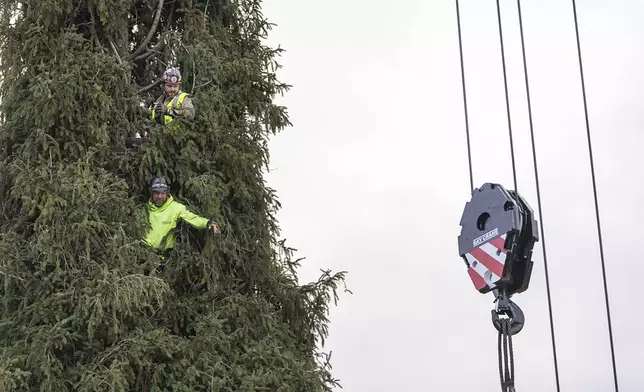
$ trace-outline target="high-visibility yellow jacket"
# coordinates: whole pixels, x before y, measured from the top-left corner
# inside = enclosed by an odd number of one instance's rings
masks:
[[[197,215],[188,210],[185,205],[177,201],[170,195],[166,201],[162,206],[158,207],[150,201],[148,201],[148,209],[150,229],[144,240],[146,244],[158,250],[163,251],[173,248],[175,244],[175,230],[179,220],[183,220],[192,226],[198,229],[204,229],[208,227],[209,219]]]
[[[156,104],[161,103],[166,107],[166,111],[174,110],[179,115],[192,120],[195,116],[195,110],[192,101],[186,92],[180,91],[172,98],[170,100],[163,95],[158,98],[153,107],[151,113],[151,119],[154,121],[157,115],[156,110]],[[163,119],[163,125],[166,125],[173,121],[173,117],[166,114]]]

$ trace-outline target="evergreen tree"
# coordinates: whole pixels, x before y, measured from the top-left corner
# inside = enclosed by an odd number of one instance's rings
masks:
[[[261,175],[269,159],[267,139],[290,124],[286,109],[273,103],[273,98],[290,87],[276,79],[278,49],[267,47],[262,41],[271,27],[261,13],[260,0],[55,0],[25,1],[0,0],[1,129],[0,134],[0,391],[328,391],[337,384],[319,347],[327,335],[329,305],[345,275],[325,272],[318,281],[300,286],[295,272],[299,262],[280,237],[275,215],[280,203]],[[159,257],[139,241],[148,225],[142,211],[150,181],[156,173],[169,177],[173,195],[195,211],[218,222],[223,232],[215,236],[183,227],[167,267],[158,271]],[[183,90],[190,93],[198,112],[194,122],[177,120],[169,126],[152,125],[147,108],[161,92],[160,77],[166,66],[179,66],[183,74]],[[150,126],[151,139],[139,149],[127,149],[123,139]]]

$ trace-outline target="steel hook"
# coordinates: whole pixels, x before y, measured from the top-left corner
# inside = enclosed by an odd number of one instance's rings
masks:
[[[514,335],[521,331],[524,325],[525,321],[524,313],[523,312],[518,305],[513,302],[505,295],[498,296],[499,301],[496,309],[491,310],[492,321],[496,330],[503,333],[503,327],[501,317],[499,316],[504,315],[508,317],[510,321],[510,325],[508,333],[510,335]]]

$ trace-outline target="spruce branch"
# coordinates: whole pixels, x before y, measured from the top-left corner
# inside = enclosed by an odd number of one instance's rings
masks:
[[[153,36],[156,32],[160,18],[161,14],[163,8],[164,0],[159,0],[156,14],[152,25],[149,32],[144,40],[139,46],[129,57],[131,59],[136,57],[142,52],[144,48],[146,48]]]
[[[147,51],[144,53],[139,55],[133,59],[133,62],[137,62],[145,59],[156,53],[158,53],[165,48],[166,43],[163,41],[159,41],[159,42]]]
[[[151,90],[160,84],[161,84],[161,81],[156,81],[144,87],[137,91],[137,94],[141,94],[147,92]]]
[[[280,49],[266,47],[263,40],[268,25],[261,14],[260,0],[160,0],[117,2],[76,2],[65,0],[57,3],[70,15],[52,18],[51,9],[27,4],[12,14],[14,28],[0,10],[0,29],[6,33],[0,46],[2,101],[0,151],[0,287],[5,294],[0,301],[0,334],[5,362],[0,361],[0,390],[25,390],[36,384],[47,390],[66,390],[70,384],[79,392],[106,390],[278,390],[290,387],[305,391],[329,392],[340,384],[331,376],[331,356],[320,352],[329,331],[329,313],[339,296],[352,293],[344,286],[344,274],[324,270],[321,278],[302,286],[296,273],[300,260],[278,245],[279,229],[276,215],[281,206],[275,192],[267,186],[262,166],[268,166],[268,136],[290,125],[287,110],[272,100],[288,88],[275,74]],[[144,242],[150,226],[149,185],[153,174],[165,174],[177,199],[193,212],[215,221],[222,230],[217,236],[186,223],[178,224],[173,251],[162,259]],[[167,63],[185,67],[186,88],[192,88],[197,115],[194,122],[177,119],[167,127],[156,127],[150,120],[149,100],[161,82],[158,74]],[[151,132],[143,149],[125,150],[123,137],[147,128]],[[66,70],[53,76],[53,69]]]

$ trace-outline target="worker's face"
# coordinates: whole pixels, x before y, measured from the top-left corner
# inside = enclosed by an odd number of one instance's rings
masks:
[[[154,191],[156,192],[152,192],[152,200],[154,204],[158,207],[164,204],[168,198],[168,194],[165,192],[160,192]]]
[[[166,96],[170,97],[170,98],[175,96],[178,92],[180,87],[180,83],[172,83],[168,82],[164,84],[164,89]]]

